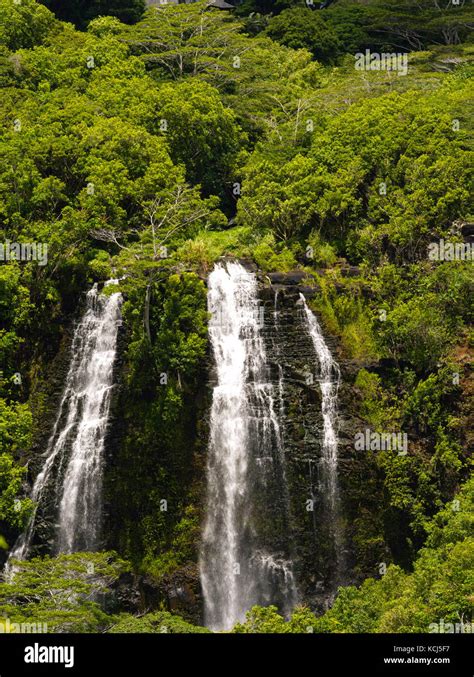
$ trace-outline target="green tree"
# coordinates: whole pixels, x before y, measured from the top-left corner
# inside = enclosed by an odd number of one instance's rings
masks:
[[[428,294],[420,299],[414,298],[407,302],[401,302],[387,314],[386,322],[381,322],[379,337],[381,342],[386,346],[390,355],[398,360],[403,359],[408,360],[413,368],[422,373],[435,366],[438,361],[450,343],[451,335],[445,316],[440,311],[437,297],[433,294]]]
[[[89,21],[99,16],[110,15],[117,18],[124,23],[134,23],[139,21],[145,9],[145,0],[41,0],[41,2],[49,8],[61,21],[70,21],[80,28],[84,28]]]
[[[0,0],[0,13],[2,17],[2,22],[0,26],[0,43],[13,51],[23,48],[30,48],[43,42],[46,37],[57,23],[52,13],[34,0],[23,0],[19,3],[15,3],[8,0]]]
[[[189,182],[202,185],[205,193],[222,195],[226,190],[230,191],[240,137],[234,114],[231,110],[224,107],[220,99],[218,91],[206,83],[194,80],[173,84],[165,84],[159,89],[158,97],[159,115],[166,125],[165,136],[168,142],[173,162],[186,166],[186,177]]]
[[[306,48],[313,54],[316,59],[324,63],[334,62],[340,52],[340,44],[336,34],[320,13],[307,8],[298,8],[285,10],[269,20],[265,33],[278,42],[294,49]]]
[[[161,633],[182,634],[207,633],[211,632],[207,628],[194,625],[184,620],[179,616],[165,611],[158,611],[160,612],[149,613],[138,617],[126,614],[121,615],[116,623],[111,628],[108,632],[115,633]]]
[[[128,570],[128,565],[113,553],[76,553],[53,558],[35,558],[29,561],[12,561],[13,573],[9,582],[0,583],[0,612],[9,618],[11,623],[23,623],[46,624],[49,632],[98,632],[112,625],[114,619],[103,611],[98,600],[104,601],[110,590],[111,585],[117,581],[120,575]]]

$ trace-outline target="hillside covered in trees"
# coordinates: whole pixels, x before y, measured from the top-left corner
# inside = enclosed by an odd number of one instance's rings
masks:
[[[0,180],[0,556],[5,567],[0,587],[0,613],[15,623],[46,623],[51,632],[206,632],[200,569],[209,493],[206,487],[216,351],[207,297],[214,266],[235,260],[250,271],[263,304],[274,388],[284,389],[279,410],[286,488],[274,490],[279,499],[288,490],[288,528],[276,508],[260,505],[260,520],[250,526],[278,544],[289,529],[297,592],[289,614],[273,599],[257,604],[227,632],[429,633],[441,623],[472,623],[474,579],[472,452],[473,435],[472,308],[474,221],[472,202],[472,3],[443,0],[336,0],[324,3],[293,0],[245,0],[229,10],[198,2],[147,7],[140,0],[73,2],[0,0],[1,157]],[[62,465],[47,486],[34,490],[68,415],[61,415],[72,357],[84,348],[78,337],[92,289],[94,304],[116,299],[115,359],[108,370],[107,424],[104,428],[98,547],[57,545],[57,486],[64,480]],[[308,450],[325,422],[324,395],[305,376],[306,367],[294,329],[303,302],[318,321],[339,370],[339,543],[318,520],[320,505]],[[372,442],[384,434],[406,436],[404,450],[353,442],[367,431]],[[342,572],[334,576],[334,549],[344,552]],[[267,328],[274,307],[276,325]]]

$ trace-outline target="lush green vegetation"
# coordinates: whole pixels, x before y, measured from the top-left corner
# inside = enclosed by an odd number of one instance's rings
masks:
[[[0,601],[3,613],[13,623],[21,624],[25,623],[40,624],[43,632],[89,632],[100,631],[111,624],[112,618],[103,610],[107,605],[108,598],[112,597],[111,587],[128,566],[113,553],[76,553],[52,558],[37,559],[15,563],[14,584],[6,582],[0,584]]]
[[[207,336],[205,275],[221,255],[249,257],[265,272],[301,269],[311,274],[317,291],[311,304],[354,367],[353,387],[359,419],[373,430],[405,430],[413,444],[406,458],[386,451],[367,454],[369,479],[354,488],[352,531],[358,581],[373,575],[381,561],[388,565],[384,577],[342,590],[333,608],[320,619],[302,608],[286,623],[273,608],[253,610],[238,632],[373,632],[422,631],[432,622],[468,619],[472,603],[468,565],[473,553],[468,527],[473,485],[467,485],[472,418],[472,262],[429,260],[427,247],[434,240],[462,241],[462,224],[472,219],[472,135],[468,105],[472,82],[472,47],[468,42],[473,3],[441,8],[435,1],[338,0],[319,12],[292,0],[245,0],[235,14],[205,8],[205,1],[144,11],[142,0],[69,3],[0,0],[0,77],[4,104],[0,113],[0,242],[48,243],[48,265],[15,261],[0,262],[0,547],[6,552],[26,524],[33,506],[27,496],[27,462],[33,460],[51,424],[58,363],[71,322],[79,312],[81,294],[93,283],[117,276],[124,298],[125,340],[119,409],[121,442],[105,482],[106,501],[115,507],[109,537],[120,558],[106,553],[74,555],[22,563],[12,582],[0,584],[0,610],[17,623],[41,619],[53,629],[82,631],[191,632],[197,628],[157,606],[140,618],[122,612],[112,593],[117,579],[131,569],[161,585],[171,575],[195,566],[201,521]],[[354,52],[362,50],[408,52],[408,73],[354,70]]]
[[[465,632],[471,632],[474,576],[474,569],[472,560],[474,509],[474,484],[472,479],[466,483],[455,501],[448,503],[427,526],[428,537],[415,562],[413,570],[409,574],[394,564],[381,568],[379,580],[368,578],[359,589],[352,586],[341,588],[332,608],[321,617],[317,617],[304,608],[297,610],[289,621],[285,621],[277,612],[275,607],[260,608],[255,606],[248,614],[246,623],[235,627],[234,632],[351,632],[355,633],[398,632],[443,632],[439,627],[446,623],[445,632],[449,632],[448,624],[459,625],[466,624]]]
[[[192,625],[188,623],[175,614],[164,611],[157,611],[159,612],[150,613],[138,618],[136,616],[124,614],[120,615],[116,623],[110,628],[109,632],[114,633],[169,633],[173,634],[206,633],[211,632],[206,628]]]
[[[367,48],[379,51],[391,51],[395,49],[420,50],[435,44],[454,45],[467,39],[472,29],[473,10],[469,3],[442,3],[435,0],[421,0],[415,3],[410,0],[338,0],[328,3],[324,11],[317,11],[321,3],[316,2],[303,3],[297,0],[245,0],[238,10],[239,14],[248,15],[256,12],[260,15],[257,19],[253,16],[249,19],[252,30],[268,30],[273,33],[277,40],[296,48],[307,47],[324,59],[326,49],[331,48],[330,58],[340,54]]]
[[[59,19],[73,23],[77,26],[82,28],[86,27],[89,21],[99,16],[109,15],[117,18],[126,23],[134,23],[142,17],[146,4],[144,0],[42,0],[42,4],[49,8]]]

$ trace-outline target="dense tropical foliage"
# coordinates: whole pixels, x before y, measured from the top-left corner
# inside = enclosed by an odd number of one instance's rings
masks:
[[[468,481],[472,440],[472,260],[431,260],[429,244],[442,239],[461,244],[472,215],[472,134],[469,103],[472,86],[472,3],[338,0],[322,12],[295,0],[244,0],[233,13],[206,7],[205,1],[147,9],[140,0],[99,2],[0,1],[0,75],[3,104],[0,114],[0,241],[47,243],[48,265],[14,260],[0,262],[0,546],[6,555],[32,514],[27,484],[49,430],[68,332],[85,290],[114,276],[124,295],[125,345],[120,429],[123,441],[112,464],[105,499],[116,507],[110,536],[117,551],[39,558],[21,563],[13,578],[0,584],[0,611],[19,624],[33,617],[55,630],[130,632],[204,632],[158,604],[138,619],[120,604],[120,583],[131,571],[165,585],[170,575],[196,568],[203,495],[195,449],[205,445],[203,422],[208,320],[204,279],[215,260],[224,255],[251,258],[264,272],[303,270],[318,289],[311,304],[354,367],[353,390],[359,419],[374,430],[406,429],[415,443],[406,457],[383,451],[367,453],[367,475],[353,490],[351,535],[356,553],[356,585],[341,589],[333,607],[321,617],[302,607],[286,622],[273,607],[253,609],[234,632],[422,632],[432,623],[471,621],[473,597],[472,482]],[[408,53],[408,73],[354,69],[354,53],[367,50]]]

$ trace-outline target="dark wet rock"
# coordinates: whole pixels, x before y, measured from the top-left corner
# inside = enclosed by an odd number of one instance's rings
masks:
[[[289,486],[293,556],[296,576],[302,597],[314,610],[323,611],[332,599],[332,585],[335,569],[335,555],[330,531],[329,516],[325,514],[321,493],[322,438],[324,425],[321,408],[321,391],[319,383],[319,366],[311,338],[306,327],[303,305],[299,296],[301,286],[294,283],[297,278],[292,278],[288,286],[281,283],[287,277],[282,274],[274,274],[271,287],[261,276],[259,296],[264,306],[264,326],[262,331],[269,360],[270,375],[276,394],[282,394],[275,404],[280,413],[280,421],[284,444],[287,480]],[[362,424],[356,415],[357,397],[352,384],[361,366],[357,361],[343,361],[337,340],[322,328],[327,345],[339,363],[341,374],[339,390],[339,468],[341,496],[341,527],[345,533],[344,557],[348,564],[345,583],[356,582],[351,570],[353,559],[350,524],[353,517],[352,474],[361,477],[366,460],[358,458],[354,448],[354,436]],[[314,501],[314,511],[307,511],[307,503],[310,499]],[[311,286],[307,291],[318,293]]]
[[[143,611],[143,594],[141,588],[141,576],[128,572],[121,575],[118,579],[112,586],[112,599],[109,603],[107,609],[109,613],[125,612],[135,614]]]
[[[308,298],[312,298],[314,296],[320,291],[320,287],[315,286],[311,286],[299,285],[297,288],[298,292],[303,294],[304,296]]]
[[[159,581],[155,581],[151,576],[144,577],[141,584],[143,596],[142,603],[146,608],[159,608],[163,603],[168,610],[179,615],[185,619],[196,624],[202,624],[202,601],[198,566],[194,563],[190,563],[163,577]]]
[[[288,286],[299,285],[303,283],[309,279],[315,279],[311,274],[300,270],[288,272],[287,273],[279,272],[266,273],[265,275],[270,281],[272,285],[279,285]]]
[[[473,236],[474,234],[474,222],[463,222],[460,228],[461,232],[462,236]]]
[[[360,267],[356,266],[349,266],[347,267],[342,267],[341,269],[341,273],[343,277],[353,278],[356,277],[360,277],[361,273]]]
[[[256,273],[258,270],[258,268],[253,259],[249,258],[239,258],[238,261],[248,272],[252,272]],[[230,257],[226,257],[227,260]]]

